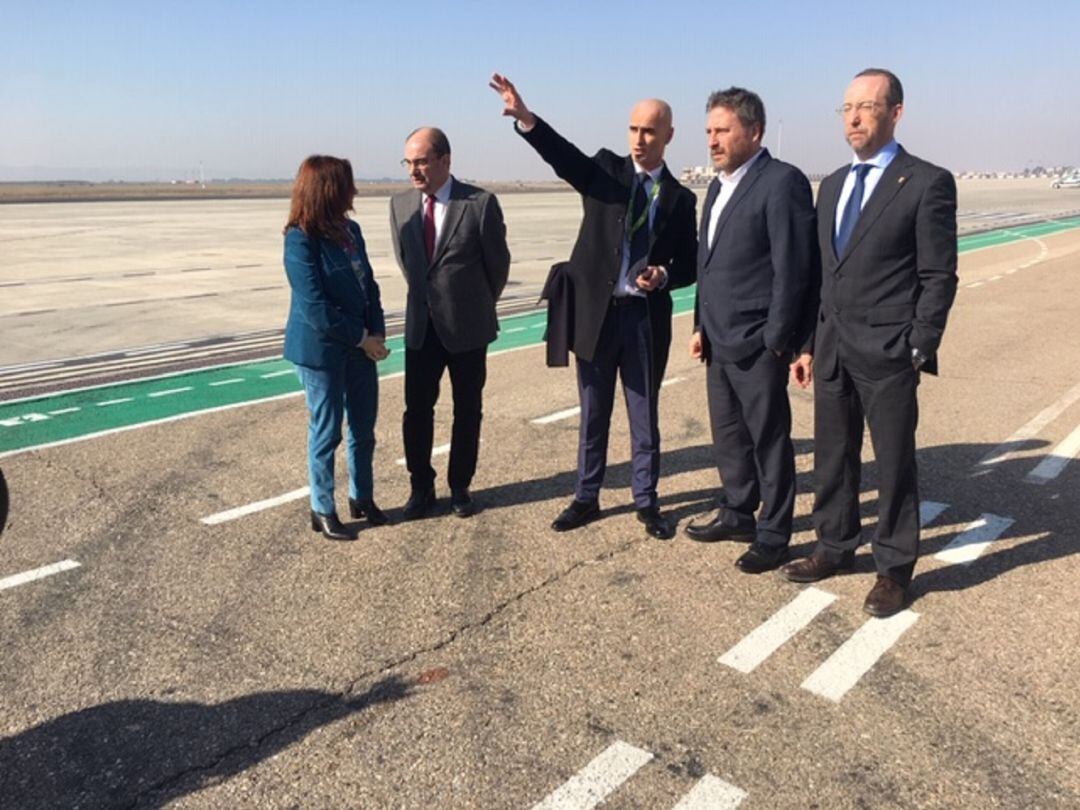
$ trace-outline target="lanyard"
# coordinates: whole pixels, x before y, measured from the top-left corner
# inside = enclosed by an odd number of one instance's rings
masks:
[[[628,227],[627,238],[631,240],[635,233],[647,220],[653,204],[658,197],[659,189],[659,181],[653,179],[653,186],[648,196],[647,203],[643,211],[636,221],[629,225],[629,220],[632,213],[633,201],[636,191],[631,195],[631,199],[627,207],[627,217]]]

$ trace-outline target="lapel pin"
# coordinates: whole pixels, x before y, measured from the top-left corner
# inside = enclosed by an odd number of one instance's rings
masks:
[[[898,183],[901,184],[905,181],[906,178],[904,176],[900,176],[898,179]]]

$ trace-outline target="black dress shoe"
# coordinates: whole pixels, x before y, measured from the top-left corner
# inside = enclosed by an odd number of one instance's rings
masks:
[[[322,514],[310,511],[312,531],[319,532],[328,540],[343,541],[356,540],[356,533],[341,523],[336,513]]]
[[[723,510],[716,510],[715,515],[709,520],[702,522],[691,521],[686,527],[685,532],[687,536],[696,541],[703,542],[731,541],[740,542],[752,542],[755,538],[755,531],[737,528],[723,522]]]
[[[882,618],[894,615],[904,608],[907,596],[906,588],[893,580],[879,575],[875,584],[867,596],[863,606],[863,611],[872,616]]]
[[[386,525],[390,520],[383,511],[377,506],[371,498],[355,500],[349,497],[349,506],[351,518],[356,519],[365,518],[370,525],[375,526],[379,526]]]
[[[585,525],[599,516],[600,512],[598,501],[580,501],[576,499],[556,517],[551,526],[556,532],[562,532],[579,528]]]
[[[451,513],[460,518],[466,518],[475,514],[476,508],[475,502],[472,498],[468,488],[452,490],[451,497]]]
[[[661,540],[668,540],[675,536],[675,525],[661,513],[657,506],[637,509],[637,519],[645,525],[646,532],[651,536]]]
[[[736,560],[735,564],[743,573],[757,574],[777,568],[787,557],[787,546],[771,546],[759,542],[755,542]]]
[[[403,509],[402,516],[404,520],[409,521],[421,518],[427,515],[434,507],[436,503],[435,489],[431,487],[425,490],[416,490],[412,491]]]
[[[788,563],[781,568],[781,574],[790,581],[798,583],[806,583],[815,582],[842,571],[849,570],[853,564],[853,555],[842,555],[840,559],[835,561],[826,557],[818,548],[808,557],[798,559]]]

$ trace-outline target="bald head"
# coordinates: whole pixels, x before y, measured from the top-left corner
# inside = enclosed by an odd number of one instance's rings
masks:
[[[674,132],[671,107],[665,101],[658,99],[645,99],[635,104],[631,111],[628,132],[628,139],[631,155],[636,163],[647,171],[651,171],[661,165],[666,146],[672,139]]]

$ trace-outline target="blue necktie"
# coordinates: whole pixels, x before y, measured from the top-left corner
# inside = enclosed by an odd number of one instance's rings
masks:
[[[834,239],[834,249],[837,257],[841,257],[854,231],[861,212],[865,186],[865,178],[872,166],[868,164],[859,164],[854,167],[856,177],[854,186],[843,211],[839,229]]]

